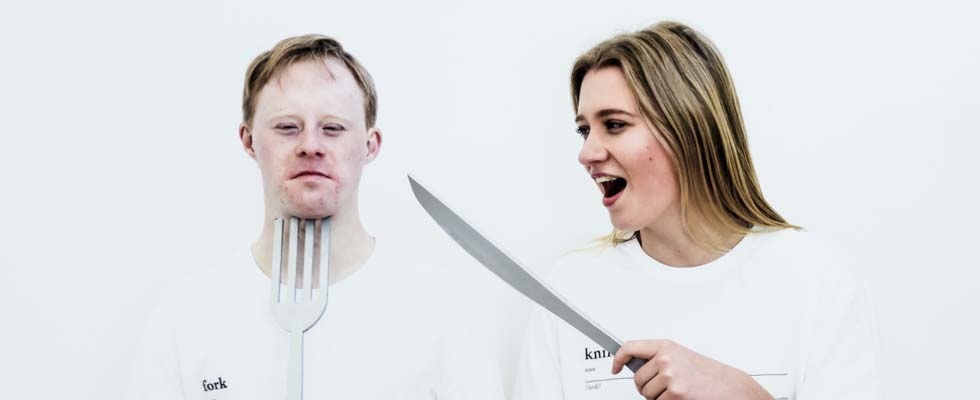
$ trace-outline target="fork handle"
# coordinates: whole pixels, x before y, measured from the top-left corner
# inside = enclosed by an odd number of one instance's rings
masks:
[[[303,374],[303,331],[298,332],[292,332],[289,334],[290,346],[287,382],[287,400],[302,400],[303,382],[302,376]]]

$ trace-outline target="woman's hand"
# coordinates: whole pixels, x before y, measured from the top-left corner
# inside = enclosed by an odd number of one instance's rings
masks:
[[[634,382],[638,391],[647,399],[668,400],[707,400],[720,399],[771,400],[772,396],[751,377],[747,373],[709,358],[668,340],[641,340],[626,342],[615,355],[612,372],[617,375],[632,357],[650,360],[634,374]]]

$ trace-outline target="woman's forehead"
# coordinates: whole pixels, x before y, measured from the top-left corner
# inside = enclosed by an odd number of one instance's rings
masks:
[[[632,91],[621,69],[617,67],[604,67],[589,71],[584,78],[580,91],[578,109],[578,115],[589,118],[604,110],[617,109],[636,114],[636,102]]]

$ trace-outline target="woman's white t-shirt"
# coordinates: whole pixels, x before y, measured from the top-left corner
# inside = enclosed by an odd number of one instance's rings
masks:
[[[875,369],[876,333],[869,291],[856,283],[850,271],[807,233],[785,230],[775,232],[750,234],[725,255],[703,266],[684,268],[665,266],[647,255],[636,241],[575,252],[563,257],[552,271],[551,285],[572,304],[620,340],[667,339],[752,375],[776,399],[878,399],[878,382]],[[531,318],[515,389],[516,398],[531,400],[564,399],[640,399],[628,368],[618,375],[611,375],[612,355],[559,319],[538,306]]]

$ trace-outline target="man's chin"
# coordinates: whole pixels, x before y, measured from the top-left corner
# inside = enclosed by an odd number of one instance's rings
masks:
[[[290,216],[299,218],[304,219],[321,219],[333,216],[335,214],[331,212],[322,211],[318,212],[310,211],[299,211],[297,212],[289,213]]]
[[[307,219],[317,219],[337,215],[342,207],[337,198],[332,196],[326,196],[325,193],[301,192],[291,192],[287,191],[284,196],[280,198],[279,202],[281,211],[284,215],[289,216]]]
[[[331,207],[323,207],[322,205],[317,207],[289,207],[285,210],[285,214],[289,216],[305,219],[320,219],[332,216],[336,214],[336,209]]]
[[[297,213],[290,216],[302,219],[321,219],[333,216],[332,214],[322,213]]]

